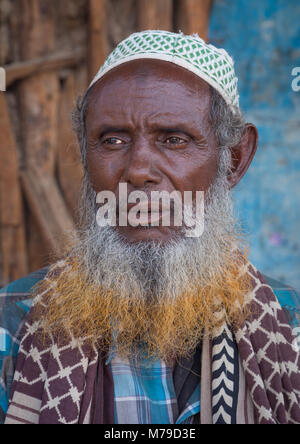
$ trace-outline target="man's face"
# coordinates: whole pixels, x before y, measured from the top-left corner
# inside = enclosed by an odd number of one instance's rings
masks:
[[[151,60],[129,62],[120,66],[96,83],[89,97],[86,118],[87,146],[87,166],[92,186],[96,192],[107,190],[113,191],[118,199],[119,183],[126,183],[128,193],[138,190],[146,192],[149,197],[151,191],[165,191],[170,193],[176,190],[182,194],[187,191],[206,191],[217,176],[218,168],[218,149],[216,139],[212,130],[209,116],[210,102],[210,90],[207,84],[188,71],[169,63]],[[122,236],[130,242],[154,240],[164,242],[174,237],[179,227],[169,226],[150,227],[145,229],[129,226],[116,228]]]

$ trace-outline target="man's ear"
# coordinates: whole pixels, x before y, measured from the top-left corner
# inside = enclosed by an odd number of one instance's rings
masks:
[[[236,147],[231,148],[232,162],[232,172],[228,178],[229,184],[232,189],[241,179],[244,175],[248,169],[251,163],[256,151],[258,142],[258,133],[257,129],[254,125],[250,123],[246,123],[244,131],[242,137],[241,141]]]

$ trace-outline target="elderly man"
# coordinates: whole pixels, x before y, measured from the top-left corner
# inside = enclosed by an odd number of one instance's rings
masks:
[[[253,124],[245,123],[238,105],[237,81],[231,59],[225,51],[206,44],[198,37],[159,31],[146,31],[131,35],[117,46],[100,69],[74,114],[74,124],[78,135],[85,172],[80,203],[79,241],[68,247],[65,258],[47,269],[20,280],[3,289],[2,330],[3,336],[1,395],[2,416],[6,423],[104,423],[108,424],[265,423],[300,423],[300,362],[296,338],[292,331],[300,317],[299,299],[295,292],[269,281],[248,261],[246,241],[233,215],[230,189],[236,185],[248,169],[257,147],[257,130]],[[163,196],[171,196],[175,191],[177,197],[192,196],[191,200],[176,207],[173,200],[169,206],[169,223],[162,223],[166,208]],[[180,223],[174,223],[178,208],[190,215]],[[158,205],[153,212],[152,202],[142,203],[143,196],[151,199],[156,191]],[[203,192],[203,212],[197,208],[197,192]]]

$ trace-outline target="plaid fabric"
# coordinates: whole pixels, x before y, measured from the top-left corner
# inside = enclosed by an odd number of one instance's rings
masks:
[[[193,415],[200,412],[200,385],[199,383],[183,412],[179,415],[178,407],[173,380],[173,369],[167,367],[163,361],[158,360],[153,363],[137,363],[130,360],[121,360],[118,356],[114,356],[110,363],[114,381],[114,389],[115,423],[124,424],[176,424],[191,422]]]
[[[13,378],[20,341],[20,333],[26,315],[29,311],[31,304],[30,296],[34,285],[44,278],[48,270],[48,266],[12,283],[0,290],[0,423],[4,423],[4,419],[8,406],[8,399]]]
[[[137,412],[135,418],[137,422],[141,420],[150,421],[160,410],[161,422],[189,423],[200,410],[199,393],[200,387],[198,385],[178,417],[177,403],[175,398],[171,372],[160,362],[156,362],[151,369],[138,368],[129,363],[122,363],[116,358],[110,362],[114,376],[115,392],[115,410],[116,422],[121,421],[124,414],[124,409]],[[30,296],[34,285],[44,278],[48,269],[46,268],[32,274],[15,282],[0,290],[0,422],[4,422],[12,380],[14,374],[20,339],[20,331],[31,304]],[[300,327],[300,297],[294,290],[275,281],[265,277],[268,283],[272,288],[284,310],[292,327]],[[124,392],[124,387],[129,390]]]

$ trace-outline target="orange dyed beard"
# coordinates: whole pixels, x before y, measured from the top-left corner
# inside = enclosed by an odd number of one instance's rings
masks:
[[[220,174],[206,195],[205,228],[201,238],[187,238],[183,234],[166,245],[159,245],[146,242],[131,244],[122,240],[113,227],[98,227],[94,218],[97,212],[95,197],[87,177],[82,195],[83,228],[80,232],[80,240],[68,249],[67,258],[64,262],[55,266],[53,272],[42,283],[38,291],[43,296],[35,306],[34,315],[40,324],[42,334],[52,333],[57,341],[69,341],[70,335],[97,347],[107,353],[111,347],[122,357],[129,356],[152,359],[159,358],[168,361],[191,355],[204,335],[214,336],[218,328],[225,320],[233,330],[240,326],[250,312],[245,297],[251,289],[250,277],[241,270],[247,261],[245,242],[233,216],[232,202],[226,174]],[[223,158],[221,171],[228,171]]]
[[[62,265],[56,265],[55,270],[39,287],[39,294],[45,292],[35,307],[33,316],[40,321],[42,334],[53,334],[58,341],[67,341],[71,334],[76,339],[80,338],[106,352],[112,347],[121,357],[132,356],[139,358],[155,359],[160,358],[168,362],[181,357],[191,355],[204,335],[213,336],[215,331],[225,320],[233,329],[240,326],[249,313],[244,299],[251,286],[248,274],[240,274],[241,267],[246,260],[238,253],[232,255],[231,262],[224,267],[225,272],[220,276],[213,276],[210,283],[204,286],[199,282],[191,283],[184,293],[172,300],[167,294],[160,298],[150,294],[147,298],[127,297],[91,284],[75,260],[70,259]]]

